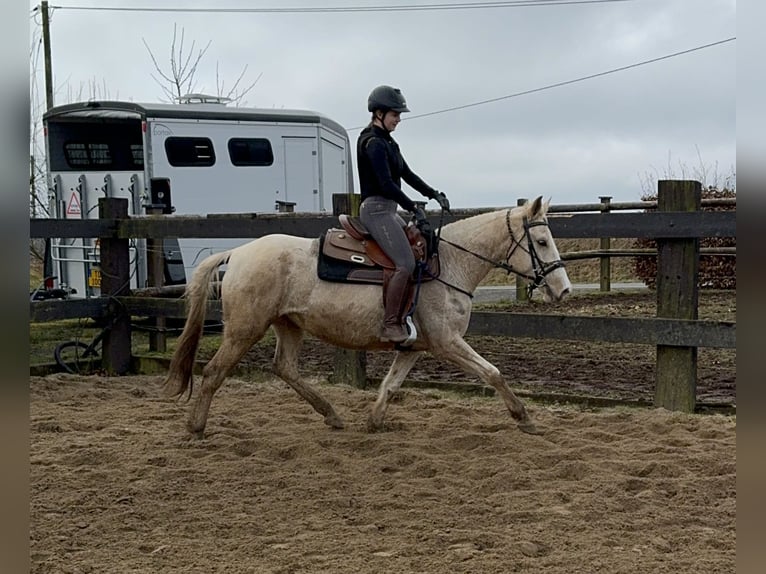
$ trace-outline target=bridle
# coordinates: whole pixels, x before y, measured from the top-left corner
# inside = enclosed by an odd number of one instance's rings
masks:
[[[556,269],[566,266],[561,259],[549,262],[542,261],[536,250],[529,230],[533,227],[542,226],[548,227],[547,221],[543,220],[530,222],[526,216],[523,219],[523,225],[524,233],[520,239],[516,240],[510,221],[511,210],[509,208],[506,213],[506,225],[511,241],[504,261],[495,261],[460,245],[440,237],[439,241],[444,242],[481,260],[490,263],[493,267],[504,269],[508,274],[513,273],[531,281],[527,287],[528,295],[531,295],[534,289],[547,285],[545,277]],[[533,268],[533,276],[515,269],[510,263],[510,259],[518,248],[529,255]],[[464,293],[468,292],[451,285],[450,286]],[[526,235],[527,241],[527,246],[522,243]]]

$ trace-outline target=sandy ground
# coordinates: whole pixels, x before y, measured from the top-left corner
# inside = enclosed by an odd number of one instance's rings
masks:
[[[363,427],[375,393],[343,387],[319,386],[348,424],[344,431],[333,431],[281,381],[255,383],[229,379],[214,399],[205,440],[189,440],[183,428],[188,405],[160,398],[160,378],[144,376],[114,378],[55,375],[30,379],[31,469],[31,560],[33,573],[459,573],[722,573],[735,572],[736,528],[736,416],[686,415],[654,409],[611,408],[591,411],[576,407],[527,403],[544,436],[519,433],[499,400],[407,388],[389,410],[387,432],[369,435]]]

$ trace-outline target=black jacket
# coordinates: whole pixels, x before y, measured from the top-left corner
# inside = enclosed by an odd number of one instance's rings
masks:
[[[362,130],[357,142],[357,163],[362,201],[371,196],[379,196],[396,201],[403,209],[413,212],[416,207],[414,203],[401,189],[401,179],[426,197],[433,198],[437,192],[410,169],[402,156],[398,145],[387,131],[377,126],[369,126]]]

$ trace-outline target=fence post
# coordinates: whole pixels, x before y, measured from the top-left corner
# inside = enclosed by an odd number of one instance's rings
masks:
[[[343,193],[332,194],[333,215],[348,214],[358,216],[361,202],[361,194]]]
[[[130,287],[129,243],[127,238],[112,237],[100,237],[101,285],[101,297],[109,298],[109,318],[112,326],[106,330],[102,348],[102,367],[110,375],[121,375],[127,373],[130,367],[131,353],[131,336],[130,317],[114,297],[129,295]],[[100,198],[98,203],[99,219],[128,219],[128,200],[124,198]]]
[[[335,351],[333,370],[329,377],[329,382],[337,384],[345,384],[362,389],[367,387],[367,378],[366,374],[367,356],[365,351],[350,350],[338,347]],[[333,194],[332,199],[334,216],[347,213],[358,217],[361,201],[361,196],[357,194]]]
[[[516,290],[515,297],[516,301],[529,301],[529,296],[524,279],[518,275],[516,275],[515,282],[516,286]],[[527,202],[527,198],[517,198],[517,206],[523,205]]]
[[[277,211],[280,213],[293,213],[296,203],[294,202],[290,202],[277,200],[276,203]]]
[[[146,238],[147,265],[147,287],[153,287],[160,288],[164,286],[164,244],[162,239]],[[165,329],[167,322],[165,316],[161,317],[155,317],[154,322],[155,331],[150,331],[149,336],[149,351],[154,352],[166,352],[167,348],[167,342]],[[145,207],[145,213],[150,216],[162,216],[164,209],[163,205],[150,204]]]
[[[698,298],[699,238],[665,239],[657,237],[657,317],[693,320],[698,319]],[[696,402],[697,347],[657,345],[655,406],[677,411],[693,412]],[[659,180],[658,185],[658,211],[698,211],[701,205],[701,182],[685,180]]]
[[[608,255],[600,257],[600,292],[609,292],[611,288],[611,259]],[[602,204],[601,211],[603,213],[608,213],[610,209],[611,196],[598,196]],[[611,239],[608,237],[602,237],[600,240],[600,249],[603,251],[609,250],[611,245]]]

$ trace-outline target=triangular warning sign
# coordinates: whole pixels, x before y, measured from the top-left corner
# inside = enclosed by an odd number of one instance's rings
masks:
[[[81,205],[76,193],[74,192],[70,195],[70,199],[66,211],[67,215],[81,215]]]

